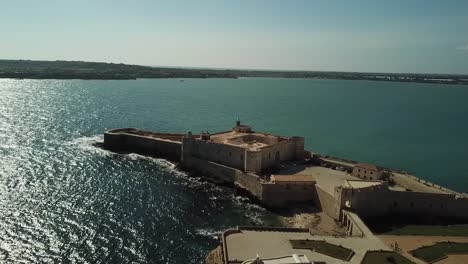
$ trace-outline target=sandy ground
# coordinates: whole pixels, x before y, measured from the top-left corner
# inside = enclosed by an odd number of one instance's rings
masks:
[[[324,212],[314,211],[314,209],[308,209],[301,208],[294,210],[290,216],[281,216],[281,220],[286,227],[301,228],[309,228],[311,235],[323,235],[338,236],[342,236],[346,235],[346,229],[337,222],[329,216]]]

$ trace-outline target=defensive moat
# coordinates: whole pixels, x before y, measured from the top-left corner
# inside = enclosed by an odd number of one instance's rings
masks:
[[[227,131],[216,133],[203,132],[199,134],[188,132],[184,134],[150,132],[131,128],[117,129],[104,132],[104,148],[116,151],[134,152],[168,159],[178,162],[181,168],[215,182],[237,186],[243,189],[260,204],[270,208],[293,208],[299,204],[317,208],[344,228],[344,233],[337,236],[313,234],[309,229],[293,228],[237,227],[222,234],[220,247],[212,252],[206,260],[211,263],[368,263],[369,259],[385,256],[396,261],[391,263],[425,263],[417,255],[402,251],[391,237],[379,238],[364,224],[368,219],[397,218],[403,221],[415,219],[427,223],[449,221],[466,222],[468,218],[468,195],[450,190],[418,178],[405,172],[369,164],[325,156],[305,150],[303,137],[287,137],[258,132],[237,121],[234,127]],[[292,240],[322,242],[296,242]]]

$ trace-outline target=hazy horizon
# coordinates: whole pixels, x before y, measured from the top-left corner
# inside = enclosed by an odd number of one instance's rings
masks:
[[[260,70],[407,73],[468,74],[468,34],[465,27],[468,23],[468,2],[446,1],[370,1],[289,1],[240,1],[230,2],[208,1],[201,2],[161,1],[156,2],[143,0],[136,3],[106,0],[98,1],[40,1],[25,0],[3,3],[0,12],[0,27],[3,33],[0,45],[0,57],[7,59],[97,61],[163,67]]]

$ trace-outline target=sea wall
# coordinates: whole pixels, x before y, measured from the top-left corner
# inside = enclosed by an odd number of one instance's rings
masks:
[[[215,162],[204,160],[194,157],[186,156],[181,164],[183,168],[189,171],[199,174],[204,177],[220,183],[227,183],[231,184],[235,183],[237,179],[241,178],[244,174],[243,172],[237,169],[222,165]]]
[[[241,187],[247,190],[260,200],[263,200],[263,187],[261,183],[260,178],[258,175],[251,173],[237,173],[236,176],[236,183]]]
[[[132,129],[121,129],[110,131],[104,133],[104,147],[111,150],[118,151],[133,152],[167,159],[175,161],[179,161],[181,156],[181,142],[164,139],[156,138],[139,134],[132,134],[136,130]],[[175,134],[168,134],[171,138]]]

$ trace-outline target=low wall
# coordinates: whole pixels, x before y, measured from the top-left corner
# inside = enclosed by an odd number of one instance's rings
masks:
[[[104,137],[104,147],[111,150],[118,151],[132,152],[140,154],[149,155],[167,159],[175,161],[179,161],[181,156],[181,142],[178,142],[155,138],[138,135],[117,132],[113,131],[114,132],[105,132]]]

